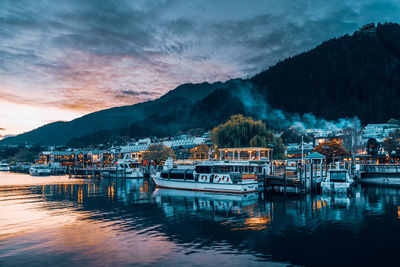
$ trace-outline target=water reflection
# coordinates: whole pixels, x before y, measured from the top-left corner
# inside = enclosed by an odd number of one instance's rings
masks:
[[[170,265],[202,265],[206,264],[226,266],[245,265],[263,265],[265,261],[276,264],[315,265],[327,264],[342,265],[346,258],[346,264],[388,264],[395,260],[397,245],[396,235],[400,234],[400,192],[398,188],[359,187],[350,195],[286,195],[261,192],[243,195],[226,195],[163,189],[156,189],[149,179],[135,179],[129,180],[105,179],[101,181],[73,180],[58,177],[36,180],[30,185],[31,178],[27,176],[25,182],[20,176],[17,184],[11,176],[3,177],[0,187],[0,265],[17,265],[22,264],[39,265],[55,263],[59,265],[84,264],[113,265],[130,264],[153,265],[163,264]],[[340,247],[341,254],[334,253]]]

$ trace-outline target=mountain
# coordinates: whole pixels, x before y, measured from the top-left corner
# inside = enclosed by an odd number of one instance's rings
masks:
[[[259,118],[265,118],[261,112],[268,112],[251,106],[255,102],[289,114],[296,113],[300,114],[311,113],[318,117],[333,120],[340,118],[358,116],[363,124],[387,121],[391,118],[399,118],[400,88],[400,25],[393,23],[384,23],[373,29],[357,31],[353,34],[329,40],[311,50],[286,59],[247,80],[236,79],[225,82],[194,84],[185,84],[177,87],[158,99],[133,105],[113,108],[92,113],[69,122],[55,122],[20,135],[2,140],[0,144],[13,144],[26,142],[44,144],[87,144],[118,136],[138,137],[147,136],[166,136],[193,128],[211,129],[215,125],[225,121],[233,114],[241,113]],[[244,94],[243,88],[250,92]]]
[[[346,117],[358,116],[363,124],[385,122],[389,119],[399,117],[400,89],[400,25],[392,23],[380,24],[374,29],[366,31],[358,31],[351,35],[347,35],[327,41],[313,49],[280,62],[267,70],[262,72],[251,79],[265,99],[274,108],[288,112],[305,113],[311,113],[318,117],[330,120]]]
[[[99,111],[81,117],[68,122],[64,122],[60,121],[48,124],[28,132],[12,137],[6,138],[0,141],[0,145],[9,144],[32,143],[48,145],[59,144],[64,144],[68,141],[73,138],[90,134],[96,132],[127,127],[134,123],[157,114],[167,114],[174,111],[179,107],[190,105],[200,99],[202,99],[218,88],[226,88],[233,80],[225,83],[217,82],[212,84],[208,83],[194,84],[183,84],[159,98],[153,101],[149,101],[133,105],[117,107]]]

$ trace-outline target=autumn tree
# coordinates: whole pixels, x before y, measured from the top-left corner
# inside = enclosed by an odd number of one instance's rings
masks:
[[[192,149],[191,148],[192,159],[208,159],[209,155],[209,147],[205,144],[203,143],[199,145]]]
[[[281,158],[283,154],[283,148],[282,141],[278,138],[276,138],[272,132],[268,130],[264,122],[254,120],[250,117],[246,117],[240,114],[237,115],[234,115],[225,123],[214,128],[211,133],[211,138],[214,144],[215,144],[220,148],[225,148],[229,147],[233,148],[244,147],[266,147],[270,145],[274,146],[274,158]]]
[[[153,144],[155,145],[150,145],[147,150],[143,154],[143,159],[148,161],[152,160],[157,164],[159,164],[164,161],[169,157],[173,158],[175,157],[175,153],[172,149],[161,144]]]
[[[346,156],[350,154],[348,150],[347,150],[340,144],[336,142],[330,141],[326,142],[324,142],[320,144],[313,149],[313,152],[317,152],[325,156],[326,156],[327,159],[332,160],[335,158],[342,156]]]
[[[400,129],[396,129],[396,130],[390,133],[388,137],[384,139],[383,146],[384,150],[390,154],[394,151],[396,151],[399,147],[400,149]]]

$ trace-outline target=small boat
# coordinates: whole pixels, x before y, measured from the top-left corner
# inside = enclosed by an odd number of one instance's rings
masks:
[[[0,171],[10,171],[10,165],[7,163],[0,163]]]
[[[61,163],[57,162],[49,162],[48,166],[50,169],[52,174],[55,175],[65,175],[67,173],[67,169],[66,167],[61,165]]]
[[[50,176],[51,174],[51,170],[49,166],[45,164],[33,164],[29,170],[30,175],[33,176]]]
[[[106,177],[107,176],[114,178],[143,178],[144,176],[144,168],[139,161],[132,159],[130,159],[127,154],[123,159],[118,159],[116,162],[115,166],[114,166],[110,168],[105,172],[104,171]]]
[[[334,168],[336,169],[330,169],[328,170],[326,180],[322,181],[321,186],[322,192],[347,193],[354,183],[354,179],[353,178],[348,170],[344,169]]]
[[[158,188],[165,188],[187,190],[226,193],[235,193],[240,194],[258,191],[258,183],[257,176],[265,171],[266,166],[246,161],[239,162],[239,161],[206,162],[191,166],[187,166],[173,167],[173,163],[172,159],[168,159],[162,171],[158,171],[152,177]]]
[[[15,165],[11,165],[10,167],[10,171],[16,173],[25,173],[29,174],[29,170],[32,164],[30,163],[16,163]]]

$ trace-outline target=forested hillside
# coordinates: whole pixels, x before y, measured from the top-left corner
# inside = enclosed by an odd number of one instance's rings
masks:
[[[251,79],[271,106],[288,112],[305,113],[310,113],[328,120],[357,116],[363,124],[371,123],[384,122],[391,118],[399,118],[400,88],[400,25],[390,23],[382,25],[378,24],[375,32],[357,32],[352,35],[347,35],[327,41],[312,50],[287,59],[262,72]]]

